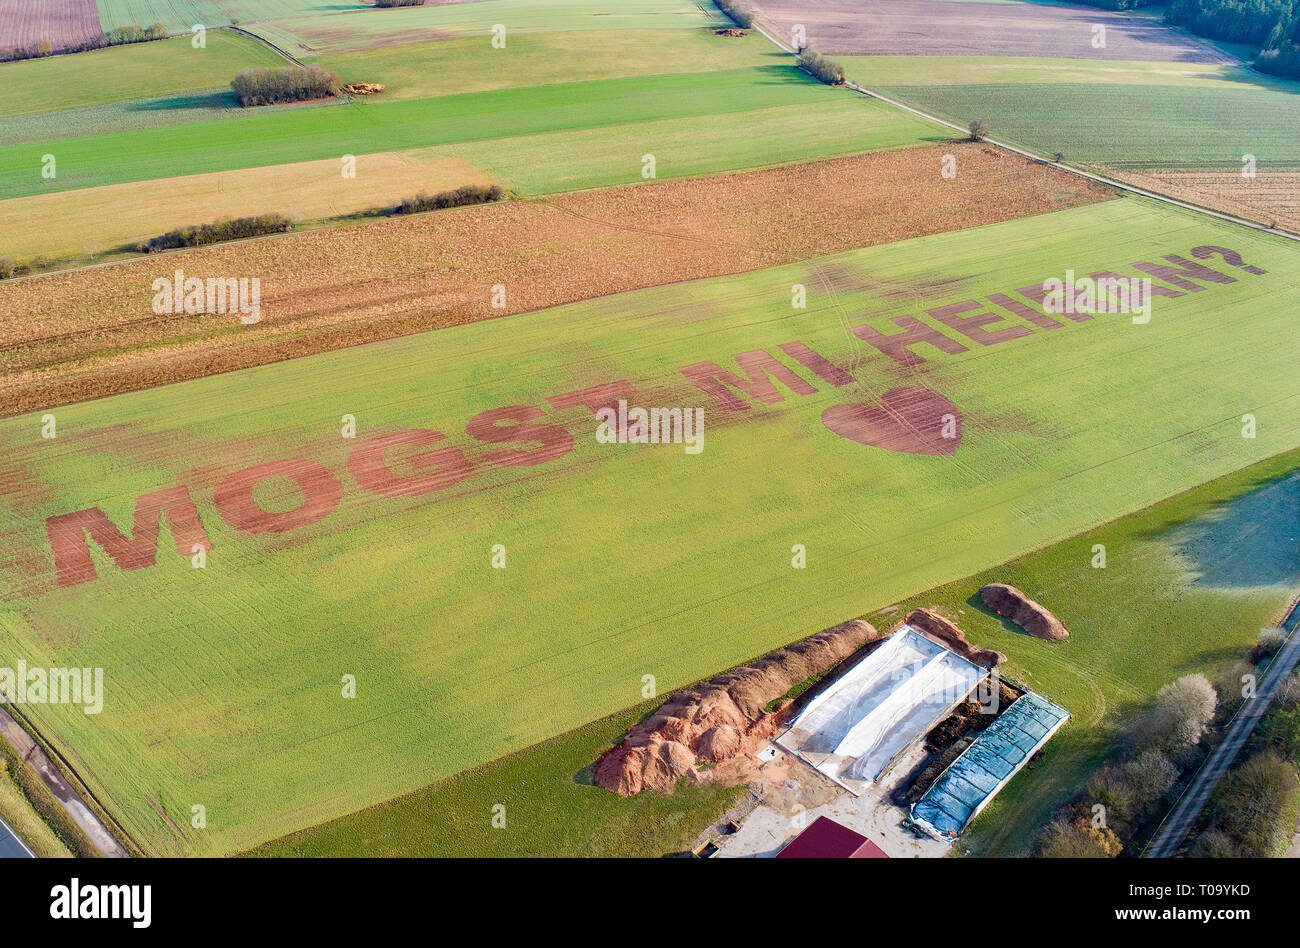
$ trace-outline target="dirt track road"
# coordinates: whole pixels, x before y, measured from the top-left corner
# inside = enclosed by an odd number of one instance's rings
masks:
[[[1300,599],[1294,601],[1281,625],[1291,636],[1271,663],[1255,695],[1233,720],[1224,740],[1210,757],[1143,853],[1144,857],[1157,858],[1172,856],[1180,847],[1192,825],[1260,719],[1269,707],[1279,687],[1300,659],[1300,635],[1293,634],[1300,617]]]

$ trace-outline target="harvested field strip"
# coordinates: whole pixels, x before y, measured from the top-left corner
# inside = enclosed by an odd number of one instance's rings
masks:
[[[1135,169],[1104,169],[1108,176],[1141,188],[1205,206],[1227,213],[1300,232],[1300,168],[1258,169],[1254,177],[1243,177],[1241,165],[1228,168],[1194,171],[1165,168]]]
[[[840,93],[813,81],[788,64],[693,74],[643,77],[493,91],[400,102],[354,103],[334,109],[282,109],[230,119],[0,148],[0,198],[189,174],[444,144],[481,142],[567,130],[617,129],[606,147],[606,161],[616,147],[627,148],[639,123],[727,115],[782,106],[813,107],[841,102]],[[912,132],[921,125],[875,103],[860,102],[857,112],[859,123]],[[47,152],[58,155],[58,178],[52,182],[33,173]],[[627,173],[641,174],[642,151],[627,151]],[[787,131],[787,139],[804,133],[798,128]]]
[[[711,4],[698,5],[688,0],[621,0],[614,6],[595,0],[476,0],[472,3],[441,3],[401,9],[378,10],[282,20],[262,18],[244,26],[298,57],[338,53],[470,35],[481,37],[485,56],[495,55],[487,39],[496,23],[507,26],[507,49],[513,34],[530,31],[563,32],[657,29],[691,29],[721,21]]]
[[[212,31],[207,35],[205,48],[195,49],[188,37],[114,47],[77,54],[0,65],[0,118],[43,113],[227,87],[237,73],[246,68],[283,65],[283,59],[265,45],[250,38],[226,31]]]
[[[542,203],[513,203],[295,235],[246,245],[207,248],[96,270],[54,275],[36,280],[0,284],[0,308],[28,316],[0,327],[0,406],[8,414],[500,315],[489,306],[491,285],[504,281],[510,288],[507,312],[518,312],[643,287],[749,270],[795,259],[1076,206],[1109,197],[1109,192],[1079,179],[985,146],[961,144],[883,152],[703,179],[570,194]],[[254,327],[203,316],[156,317],[151,310],[152,280],[180,266],[194,274],[258,274],[263,282],[263,319]],[[951,181],[940,176],[943,154],[955,153],[961,173]],[[944,201],[934,201],[934,188],[944,188]]]
[[[150,852],[226,853],[378,803],[638,702],[646,673],[666,692],[836,623],[1094,527],[1200,482],[1300,445],[1294,351],[1275,342],[1300,318],[1300,301],[1283,292],[1300,275],[1292,248],[1277,239],[1128,198],[714,280],[661,287],[59,409],[57,439],[42,439],[39,414],[0,422],[0,444],[11,474],[0,481],[0,547],[7,633],[33,665],[105,667],[114,690],[99,717],[66,705],[34,706],[33,716],[130,833]],[[1117,269],[1206,246],[1230,246],[1264,275],[1230,268],[1232,282],[1162,300],[1149,324],[1105,316],[949,354],[926,351],[922,365],[899,366],[849,327],[897,331],[892,318],[1040,283],[1050,274]],[[124,571],[96,551],[94,582],[57,585],[45,518],[97,506],[116,523],[128,524],[138,495],[185,484],[212,539],[205,569],[194,569],[170,536],[153,565]],[[872,406],[902,386],[932,389],[962,414],[960,442],[949,455],[888,450],[827,428],[822,415],[838,405]],[[815,384],[733,413],[704,396],[680,370],[706,360],[736,368],[733,354],[777,348],[796,339],[852,376],[840,387],[804,369]],[[707,405],[707,447],[599,445],[588,407],[554,408],[552,397],[625,378],[640,405]],[[440,430],[470,463],[472,479],[419,496],[377,496],[376,469],[347,458],[376,435],[418,428]],[[306,496],[323,519],[284,532],[249,534],[227,477],[278,458],[318,464],[338,486],[337,507],[313,485]],[[535,406],[567,450],[542,464],[515,467],[473,418],[502,406]],[[1004,577],[1059,613],[1073,633],[1048,656],[1093,655],[1080,622],[1032,582]],[[191,800],[207,801],[208,827],[196,833],[184,818]],[[296,490],[263,492],[267,510],[293,508]],[[359,441],[338,437],[342,414],[356,413]],[[812,287],[807,310],[791,310],[791,285]],[[339,676],[358,674],[358,698],[340,700]],[[808,569],[791,570],[791,543],[807,544]],[[537,429],[518,438],[519,450],[538,462]],[[414,476],[409,448],[390,458],[400,476]],[[509,547],[509,569],[490,568],[493,543]],[[146,794],[182,829],[183,843],[144,799]],[[1241,438],[1242,413],[1257,415],[1257,438]],[[1002,650],[998,639],[968,628],[976,642]],[[1033,689],[1074,711],[1051,687]],[[1121,668],[1091,677],[1099,688]],[[1027,327],[1008,313],[1003,329]]]
[[[12,49],[34,45],[41,41],[48,42],[55,51],[92,38],[100,32],[95,0],[0,0],[0,48]]]
[[[851,78],[868,87],[998,85],[1060,83],[1112,84],[1148,86],[1195,86],[1212,88],[1273,90],[1290,93],[1300,90],[1300,83],[1267,75],[1240,64],[1211,64],[1192,62],[1154,62],[998,56],[837,56]]]
[[[161,21],[172,33],[188,31],[198,22],[209,27],[272,17],[308,16],[347,10],[364,11],[372,8],[359,2],[344,0],[99,0],[99,17],[104,29],[130,25],[148,25]]]
[[[490,183],[484,172],[457,158],[417,150],[358,156],[355,178],[344,179],[339,159],[306,162],[91,188],[0,202],[0,254],[26,259],[39,254],[60,256],[107,250],[129,243],[136,243],[178,227],[249,214],[282,213],[308,221],[344,215],[395,202],[423,190],[432,193],[471,183]],[[61,223],[56,230],[48,225],[52,217]]]

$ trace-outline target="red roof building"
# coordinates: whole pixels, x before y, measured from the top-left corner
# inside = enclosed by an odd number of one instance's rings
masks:
[[[820,815],[813,823],[806,828],[777,854],[775,858],[888,858],[887,854],[866,837],[835,821]]]

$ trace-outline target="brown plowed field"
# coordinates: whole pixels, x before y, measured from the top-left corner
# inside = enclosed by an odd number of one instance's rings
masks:
[[[1092,203],[1112,196],[1109,190],[1031,161],[968,143],[951,143],[691,180],[573,193],[545,200],[509,202],[172,253],[122,264],[0,284],[0,414],[8,415],[412,333],[646,287],[746,271],[819,255]],[[154,315],[152,282],[179,269],[190,277],[261,278],[261,321],[251,326],[230,315]],[[506,286],[506,308],[491,308],[492,286]],[[941,177],[944,154],[956,155],[957,177]]]
[[[872,55],[973,55],[1179,62],[1228,63],[1236,61],[1206,42],[1154,19],[1132,17],[1095,8],[1025,3],[952,2],[948,0],[756,0],[761,22],[789,43],[793,26],[803,25],[809,46],[826,53]],[[1093,47],[1095,25],[1105,26],[1105,47]]]
[[[96,0],[0,0],[0,49],[11,49],[31,45],[43,40],[49,42],[53,49],[61,49],[72,43],[88,40],[101,33]]]

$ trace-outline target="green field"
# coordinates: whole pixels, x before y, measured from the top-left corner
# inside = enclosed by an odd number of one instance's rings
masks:
[[[285,60],[271,49],[248,37],[223,31],[208,33],[205,49],[194,49],[188,37],[108,48],[80,54],[2,64],[0,68],[0,119],[139,99],[154,98],[226,86],[243,68],[283,66]]]
[[[687,0],[620,0],[615,6],[595,0],[477,0],[471,3],[450,3],[278,20],[262,17],[245,27],[296,56],[309,56],[463,36],[476,35],[486,55],[494,53],[488,38],[496,25],[504,25],[507,50],[516,34],[535,31],[562,32],[688,29],[727,22],[710,2],[697,5]]]
[[[720,39],[704,28],[695,29],[520,33],[504,49],[492,50],[477,38],[450,39],[315,57],[310,62],[336,71],[346,82],[367,81],[385,84],[384,101],[580,81],[678,73],[717,71],[760,65],[789,65],[789,57],[756,33],[742,38]]]
[[[887,614],[866,616],[882,628],[914,607],[936,608],[957,619],[977,645],[995,647],[1010,656],[1003,673],[1049,693],[1072,712],[1072,721],[1047,747],[1042,759],[1017,775],[973,825],[960,847],[981,856],[1027,855],[1037,829],[1086,782],[1090,773],[1112,755],[1120,728],[1149,707],[1156,689],[1176,676],[1199,671],[1211,678],[1246,655],[1260,627],[1273,621],[1294,590],[1270,577],[1247,583],[1205,584],[1191,568],[1179,537],[1189,522],[1216,520],[1233,500],[1300,468],[1300,453],[1290,452],[1028,556],[917,596]],[[677,849],[717,819],[732,798],[684,785],[670,798],[648,793],[624,800],[586,784],[582,771],[647,711],[640,707],[558,737],[401,798],[265,844],[253,853],[260,856],[348,856],[361,851],[382,856],[655,856]],[[992,581],[1012,582],[1049,606],[1071,628],[1071,639],[1054,646],[1035,641],[973,601],[979,586]],[[1237,537],[1234,552],[1257,558],[1256,530]],[[509,817],[503,833],[482,816],[505,800]],[[1104,570],[1092,567],[1094,544],[1105,545],[1109,557]]]
[[[1067,161],[1107,164],[1116,167],[1166,166],[1191,167],[1237,166],[1245,154],[1254,154],[1262,167],[1300,164],[1300,83],[1273,79],[1240,67],[1193,64],[1027,59],[983,57],[842,57],[849,78],[899,101],[963,125],[976,117],[988,120],[990,137],[1042,152],[1063,152]]]
[[[308,16],[345,10],[365,11],[371,8],[359,3],[346,0],[97,0],[101,27],[106,31],[116,27],[133,25],[148,26],[160,21],[171,33],[187,32],[197,23],[209,28],[239,22],[277,17]]]
[[[690,149],[710,156],[690,171],[734,169],[782,160],[908,144],[934,134],[931,126],[883,104],[854,99],[810,79],[787,64],[710,72],[555,84],[407,101],[354,103],[325,109],[286,109],[200,123],[134,130],[0,148],[0,199],[106,184],[444,144],[452,154],[493,154],[507,184],[551,192],[564,186],[565,160],[538,163],[536,153],[518,140],[558,133],[570,134],[592,171],[572,186],[592,186],[641,180],[642,156],[654,147],[670,148],[658,155],[661,177],[672,177],[674,132],[682,132]],[[708,133],[715,123],[725,131],[732,118],[751,130],[743,146],[713,140]],[[748,123],[785,108],[784,127],[759,137]],[[57,156],[58,179],[43,179],[40,173],[44,154]],[[828,150],[807,142],[818,137],[835,139]],[[549,151],[557,143],[541,140],[533,143]]]
[[[382,802],[640,702],[644,674],[654,674],[660,694],[840,621],[1004,562],[1300,444],[1293,351],[1279,343],[1298,316],[1295,254],[1279,240],[1126,199],[711,281],[658,288],[57,409],[58,438],[43,441],[39,415],[0,423],[6,475],[0,498],[0,620],[30,665],[104,666],[108,698],[98,718],[65,706],[28,706],[30,716],[148,852],[227,853]],[[1228,246],[1269,273],[1162,300],[1147,326],[1108,316],[901,368],[845,330],[863,323],[893,331],[888,318],[1030,285],[1066,271],[1117,270],[1203,245]],[[587,409],[550,409],[547,397],[618,379],[633,382],[634,404],[668,406],[708,403],[677,370],[704,360],[735,370],[732,355],[797,340],[851,371],[856,381],[836,389],[809,375],[817,391],[739,412],[707,407],[706,450],[598,445]],[[165,536],[156,566],[122,572],[97,550],[98,581],[55,586],[43,518],[96,506],[128,530],[137,495],[179,485],[190,487],[212,544],[205,570],[192,569]],[[318,462],[339,480],[343,499],[328,517],[285,533],[245,535],[214,513],[214,489],[231,472],[287,457]],[[337,424],[355,413],[363,438],[410,427],[440,430],[477,465],[473,478],[423,497],[378,498],[354,482]],[[823,410],[917,384],[943,393],[964,416],[962,443],[952,457],[892,453],[833,435],[819,422]],[[534,467],[494,466],[466,428],[471,416],[500,406],[535,406],[576,440],[571,453]],[[1073,674],[1030,665],[1021,644],[1015,660],[1047,697],[1072,703],[1061,683]],[[264,485],[257,498],[269,510],[295,508],[297,491]],[[1092,682],[1105,703],[1132,693],[1112,672]],[[791,310],[790,286],[808,285],[809,309]],[[807,546],[808,569],[790,569],[793,543]],[[192,805],[207,807],[207,829],[190,829]],[[357,698],[340,697],[341,676],[357,675]],[[1240,436],[1244,412],[1257,416],[1257,438]],[[509,551],[507,569],[490,567],[494,544]]]

